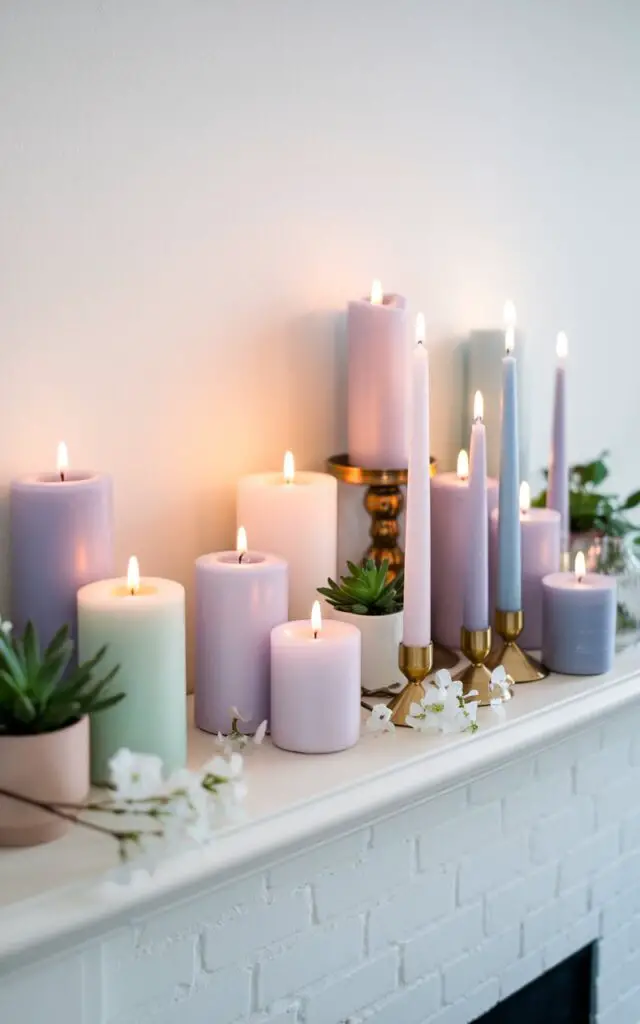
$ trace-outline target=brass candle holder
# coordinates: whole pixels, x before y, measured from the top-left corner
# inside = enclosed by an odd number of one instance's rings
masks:
[[[493,669],[499,665],[503,665],[507,674],[512,677],[515,683],[525,683],[539,681],[545,678],[549,673],[539,662],[521,649],[516,642],[523,629],[524,621],[523,611],[508,611],[496,610],[495,617],[496,632],[502,640],[493,648],[486,662],[488,668]]]
[[[393,697],[388,706],[392,712],[391,721],[396,725],[405,726],[412,703],[419,703],[425,695],[425,689],[424,682],[433,669],[433,643],[426,646],[407,646],[400,642],[399,647],[398,663],[400,670],[407,680],[407,684],[400,693]]]
[[[341,482],[351,485],[365,486],[364,506],[371,517],[370,535],[371,541],[361,561],[372,559],[380,565],[385,559],[389,562],[388,580],[393,580],[404,567],[404,553],[399,544],[399,516],[404,506],[404,497],[400,487],[407,485],[408,469],[370,469],[350,464],[348,453],[330,457],[327,462],[327,471]],[[434,659],[432,670],[451,669],[458,663],[458,656],[437,642],[434,646]],[[435,476],[437,469],[436,459],[432,456],[430,460],[430,475]]]
[[[477,691],[477,699],[480,706],[488,706],[493,699],[497,699],[500,695],[490,690],[491,672],[486,663],[492,647],[492,632],[490,626],[485,629],[471,630],[461,627],[461,650],[470,663],[456,677],[463,685],[463,693],[466,697],[471,691]]]

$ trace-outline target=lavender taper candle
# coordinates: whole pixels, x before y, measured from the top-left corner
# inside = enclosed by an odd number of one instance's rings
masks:
[[[561,520],[561,557],[569,551],[569,475],[566,438],[566,360],[568,349],[567,335],[563,332],[559,332],[557,338],[556,352],[558,360],[556,368],[551,451],[549,463],[549,471],[547,497],[547,507],[559,511]]]

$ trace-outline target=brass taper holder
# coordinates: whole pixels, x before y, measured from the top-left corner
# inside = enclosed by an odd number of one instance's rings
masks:
[[[426,646],[409,646],[399,643],[398,666],[407,680],[407,684],[400,693],[393,697],[388,706],[392,711],[391,721],[396,725],[405,726],[413,703],[419,703],[425,695],[425,689],[424,682],[431,672],[433,667],[433,643]]]
[[[491,673],[486,664],[492,645],[492,632],[490,626],[485,629],[471,630],[461,627],[461,650],[470,663],[456,677],[463,685],[463,693],[465,697],[472,691],[477,691],[477,699],[480,706],[488,706],[493,699],[500,699],[500,691],[492,692],[490,687]]]
[[[504,611],[496,609],[495,620],[496,631],[502,641],[495,645],[488,658],[486,664],[491,670],[499,665],[503,665],[507,674],[517,683],[525,683],[539,681],[545,678],[549,673],[539,662],[521,649],[516,642],[523,629],[524,621],[523,611]]]

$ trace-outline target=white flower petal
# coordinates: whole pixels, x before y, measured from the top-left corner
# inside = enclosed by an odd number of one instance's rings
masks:
[[[253,739],[254,744],[258,745],[262,744],[266,734],[267,728],[267,721],[266,719],[261,722],[257,728],[255,733]]]

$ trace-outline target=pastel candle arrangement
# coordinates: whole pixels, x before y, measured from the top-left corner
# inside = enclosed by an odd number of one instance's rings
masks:
[[[567,335],[563,332],[559,332],[556,346],[557,362],[555,378],[552,436],[547,495],[547,507],[559,511],[561,524],[561,553],[563,557],[569,550],[569,475],[566,436],[566,361],[568,350]]]
[[[486,463],[486,435],[483,419],[483,402],[481,393],[477,391],[474,400],[474,417],[471,435],[469,480],[468,487],[466,524],[467,528],[465,550],[466,560],[465,571],[466,583],[464,599],[462,624],[467,631],[486,630],[489,626],[488,522],[487,480]]]
[[[335,620],[322,621],[320,606],[316,600],[313,606],[311,619],[290,622],[277,626],[271,633],[271,730],[273,742],[282,749],[305,753],[330,753],[348,748],[357,742],[360,732],[360,686],[361,634],[355,626]]]
[[[328,474],[296,471],[292,453],[287,451],[282,472],[255,474],[241,477],[237,490],[237,525],[245,527],[255,550],[276,555],[285,560],[289,567],[289,613],[292,618],[303,618],[315,598],[317,586],[326,579],[335,577],[337,565],[337,480]]]
[[[423,315],[419,313],[416,323],[416,344],[412,357],[412,381],[410,447],[406,509],[406,521],[403,642],[404,646],[427,647],[431,642],[431,586],[430,479],[429,410],[429,368],[428,353],[425,344],[425,324]]]
[[[438,474],[431,479],[431,505],[432,623],[434,640],[448,647],[456,648],[460,641],[460,627],[463,620],[463,607],[466,582],[466,568],[465,564],[467,523],[467,503],[469,487],[469,460],[466,450],[461,450],[458,456],[456,472]],[[487,478],[487,506],[490,514],[497,506],[498,496],[498,481],[493,478]]]
[[[522,608],[524,616],[524,626],[518,642],[525,650],[539,650],[542,646],[542,578],[560,570],[560,515],[556,510],[545,508],[531,508],[530,487],[524,480],[520,489],[520,515],[522,571]],[[493,573],[495,570],[498,524],[498,512],[491,516],[491,562]]]
[[[611,669],[614,657],[617,602],[616,597],[616,582],[612,577],[586,572],[584,554],[580,551],[575,558],[575,572],[560,572],[551,574],[542,579],[543,601],[543,637],[542,656],[545,665],[553,671],[570,674],[589,675],[604,673]]]
[[[76,637],[76,594],[81,585],[114,574],[112,484],[109,476],[91,471],[69,470],[67,447],[62,442],[59,446],[56,472],[26,475],[12,481],[10,488],[11,541],[10,545],[11,617],[17,631],[22,632],[29,618],[35,625],[41,645],[47,645],[61,625],[70,624],[72,637]]]
[[[497,574],[496,603],[497,609],[503,612],[515,612],[521,610],[521,558],[519,500],[519,476],[517,378],[516,360],[513,355],[515,322],[515,307],[509,301],[505,306],[505,355],[503,359],[503,375],[501,433],[501,457],[500,464]]]
[[[407,466],[407,432],[406,415],[408,372],[408,352],[406,339],[405,300],[401,295],[384,294],[380,282],[376,280],[373,284],[370,297],[350,302],[347,315],[348,385],[348,447],[350,462],[354,465],[370,469],[401,469]]]
[[[104,667],[106,671],[119,664],[119,670],[111,685],[114,692],[125,692],[126,699],[91,720],[91,778],[96,783],[108,782],[108,760],[122,747],[161,757],[168,773],[186,764],[186,727],[185,590],[178,582],[154,577],[140,578],[137,559],[131,557],[126,578],[105,579],[84,586],[78,592],[78,649],[81,662],[93,657],[102,646],[107,645]]]
[[[288,619],[288,582],[286,562],[274,555],[247,549],[247,535],[243,527],[238,530],[237,551],[225,551],[201,556],[196,562],[196,660],[195,721],[197,726],[207,732],[229,734],[231,726],[232,707],[236,707],[243,719],[243,732],[254,732],[262,721],[270,718],[270,638],[272,629]]]

